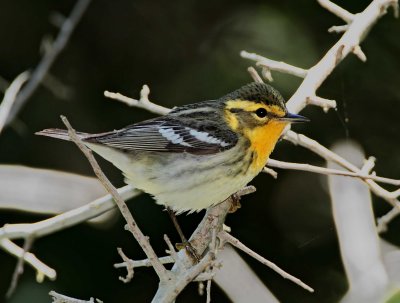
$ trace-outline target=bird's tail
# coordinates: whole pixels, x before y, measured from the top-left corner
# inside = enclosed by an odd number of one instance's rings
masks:
[[[53,128],[51,129],[47,129],[34,133],[37,135],[46,136],[55,138],[63,140],[70,141],[70,138],[68,134],[68,131],[63,129],[57,129]],[[80,139],[84,139],[84,138],[89,136],[89,134],[87,133],[77,132],[76,134]]]

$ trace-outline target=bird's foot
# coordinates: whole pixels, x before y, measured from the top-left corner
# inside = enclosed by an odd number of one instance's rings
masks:
[[[231,205],[229,210],[228,211],[229,213],[233,213],[237,211],[240,207],[241,208],[240,197],[241,196],[235,193],[236,194],[231,195]]]
[[[175,246],[178,250],[185,249],[186,251],[192,259],[196,264],[200,262],[201,259],[197,252],[191,244],[190,241],[185,241],[187,242],[180,243],[176,243]]]

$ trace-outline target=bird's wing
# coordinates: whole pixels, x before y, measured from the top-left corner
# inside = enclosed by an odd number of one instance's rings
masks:
[[[207,127],[197,119],[182,119],[178,121],[169,117],[160,117],[155,119],[150,120],[131,125],[123,129],[107,133],[90,136],[84,139],[84,141],[102,144],[125,151],[145,151],[168,152],[186,152],[194,154],[212,154],[229,149],[235,145],[238,139],[236,134],[229,129],[225,124],[207,120]]]

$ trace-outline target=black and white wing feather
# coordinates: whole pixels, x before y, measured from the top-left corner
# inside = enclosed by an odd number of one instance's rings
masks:
[[[208,120],[206,124],[196,119],[187,118],[178,120],[170,117],[160,117],[154,119],[145,121],[131,125],[123,129],[107,133],[89,136],[83,139],[84,141],[101,144],[128,152],[133,151],[174,152],[186,152],[194,154],[212,154],[229,149],[235,145],[238,139],[236,134],[229,129],[226,125]]]

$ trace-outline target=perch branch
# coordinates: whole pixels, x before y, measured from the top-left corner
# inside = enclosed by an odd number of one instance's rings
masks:
[[[60,117],[67,128],[70,139],[76,144],[88,160],[92,167],[94,172],[104,187],[112,196],[120,211],[127,223],[127,228],[132,234],[143,250],[150,261],[159,278],[162,283],[169,281],[172,277],[159,260],[156,254],[150,244],[148,237],[145,236],[139,228],[136,223],[125,202],[116,189],[106,177],[95,159],[92,153],[82,142],[76,134],[75,130],[71,126],[66,117],[62,116]]]
[[[193,261],[192,257],[188,255],[184,249],[177,252],[177,260],[170,271],[176,276],[177,284],[167,283],[159,287],[154,297],[152,302],[172,302],[183,288],[202,272],[209,265],[212,260],[213,256],[212,252],[205,255],[210,259],[205,261],[205,256],[197,265],[193,266]],[[231,197],[215,206],[208,208],[202,220],[193,233],[189,240],[195,251],[201,256],[209,246],[211,242],[213,234],[213,230],[218,231],[222,230],[224,222],[232,203]],[[255,188],[251,185],[236,193],[238,197],[254,192]]]

